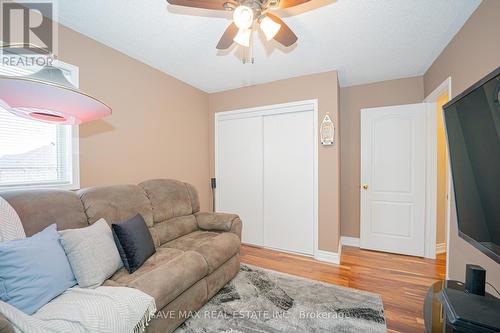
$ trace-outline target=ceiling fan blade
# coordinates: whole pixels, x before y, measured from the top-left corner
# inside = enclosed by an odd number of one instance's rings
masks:
[[[310,1],[312,0],[280,0],[278,7],[279,8],[281,9],[293,7]]]
[[[298,38],[285,22],[278,17],[272,14],[268,13],[266,15],[275,22],[281,25],[281,27],[277,34],[275,35],[274,39],[281,44],[286,47],[288,47],[294,44],[298,39]]]
[[[238,32],[238,28],[233,21],[228,27],[223,34],[218,43],[216,47],[217,49],[222,50],[228,49],[233,43],[233,39],[236,35]]]
[[[167,0],[168,3],[172,5],[183,6],[189,7],[200,8],[216,10],[226,10],[224,7],[224,3],[228,2],[228,0]]]

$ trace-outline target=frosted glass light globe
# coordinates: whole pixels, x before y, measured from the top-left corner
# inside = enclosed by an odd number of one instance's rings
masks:
[[[251,31],[252,33],[251,29],[239,29],[238,33],[237,34],[234,38],[233,40],[240,45],[245,47],[249,47],[250,43]]]
[[[266,37],[268,41],[274,38],[279,31],[281,27],[281,24],[275,22],[267,16],[261,21],[260,26]]]
[[[234,22],[239,29],[246,29],[250,28],[253,22],[254,16],[253,10],[250,8],[246,6],[238,6],[234,11],[233,18]]]

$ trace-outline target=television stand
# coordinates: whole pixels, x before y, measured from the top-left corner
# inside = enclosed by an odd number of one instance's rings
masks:
[[[453,326],[449,321],[444,307],[439,296],[440,292],[445,288],[451,289],[459,291],[464,291],[465,287],[465,284],[454,280],[447,280],[434,283],[428,290],[424,303],[424,313],[425,333],[466,333],[471,332]],[[495,297],[487,293],[484,297],[495,298]]]

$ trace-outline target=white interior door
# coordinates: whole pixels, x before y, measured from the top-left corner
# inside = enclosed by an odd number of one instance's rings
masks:
[[[312,110],[306,111],[269,115],[263,117],[264,149],[264,244],[267,247],[313,255],[314,250],[313,243],[314,221],[314,119]]]
[[[424,256],[425,241],[425,200],[426,172],[426,120],[427,104],[417,104],[367,109],[361,110],[361,226],[360,244],[362,248],[419,256]]]
[[[218,166],[218,184],[217,188],[218,198],[217,203],[218,211],[239,214],[244,224],[242,239],[245,244],[263,245],[263,212],[262,207],[263,187],[262,122],[262,117],[250,117],[248,118],[225,119],[218,122],[218,156],[217,160]]]

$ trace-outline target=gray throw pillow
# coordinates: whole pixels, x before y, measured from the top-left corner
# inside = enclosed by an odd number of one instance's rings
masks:
[[[111,229],[105,220],[101,218],[91,226],[79,229],[71,229],[60,231],[60,240],[69,261],[74,274],[80,287],[85,288],[89,287],[94,288],[99,286],[119,269],[123,266],[119,253],[116,247]]]

